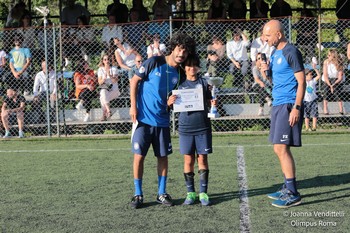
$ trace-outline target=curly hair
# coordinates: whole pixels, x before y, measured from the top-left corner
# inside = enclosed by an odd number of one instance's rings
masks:
[[[167,55],[171,54],[172,51],[178,46],[185,49],[188,53],[189,55],[191,54],[195,54],[196,48],[196,44],[193,38],[186,34],[181,32],[177,32],[179,33],[174,34],[170,40],[167,49]]]

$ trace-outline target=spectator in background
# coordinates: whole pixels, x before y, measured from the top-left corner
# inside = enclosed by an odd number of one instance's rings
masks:
[[[96,94],[96,87],[97,81],[93,70],[91,69],[90,68],[88,64],[85,60],[81,60],[78,64],[76,71],[74,74],[74,81],[76,90],[75,93],[76,98],[80,100],[78,104],[76,105],[76,109],[81,110],[85,107],[86,111],[86,113],[84,117],[84,122],[88,122],[90,119],[90,114],[92,99],[95,98]]]
[[[135,65],[135,58],[138,53],[135,49],[128,44],[123,42],[120,38],[116,37],[114,39],[114,43],[116,47],[114,54],[118,65],[120,68],[120,73],[119,77],[120,89],[122,90],[126,90],[129,82],[129,81],[125,79],[131,79],[132,77],[132,69]]]
[[[217,36],[213,36],[212,39],[212,43],[207,46],[207,62],[208,60],[207,67],[207,73],[209,73],[209,76],[215,77],[222,74],[227,68],[229,66],[228,61],[226,57],[226,46],[221,38]]]
[[[120,0],[113,0],[113,3],[108,5],[106,11],[107,16],[112,15],[116,16],[115,17],[115,22],[119,24],[120,23],[127,23],[128,21],[128,13],[129,11],[126,5],[121,3],[120,4]]]
[[[126,39],[125,39],[131,46],[144,54],[146,53],[145,46],[145,41],[147,33],[147,25],[140,22],[140,13],[136,8],[132,8],[131,10],[130,8],[130,24],[125,25],[124,28],[124,34]]]
[[[263,27],[261,27],[259,33],[260,31],[260,36],[253,40],[250,47],[250,55],[252,62],[252,69],[255,67],[256,63],[256,58],[258,53],[263,53],[265,54],[267,59],[269,59],[274,49],[274,47],[270,47],[266,41],[264,36],[263,33]]]
[[[7,82],[8,85],[14,87],[15,90],[21,89],[24,93],[24,95],[29,95],[30,91],[32,88],[33,84],[28,72],[31,61],[32,55],[31,57],[31,52],[29,48],[22,48],[21,45],[23,41],[22,35],[18,34],[13,39],[15,47],[9,52],[9,61],[11,71],[14,76],[9,76]]]
[[[24,1],[20,0],[17,4],[16,3],[12,9],[11,8],[9,15],[8,13],[7,20],[5,26],[7,28],[13,28],[20,27],[21,25],[21,20],[24,14],[30,15],[30,12],[26,9],[26,5]]]
[[[115,37],[117,37],[123,39],[123,34],[122,27],[117,25],[116,24],[116,19],[115,15],[111,14],[112,15],[108,15],[108,23],[107,25],[103,27],[102,34],[102,41],[104,45],[104,47],[108,52],[111,42],[111,40]]]
[[[154,15],[153,20],[155,20],[155,22],[153,22],[149,25],[148,30],[148,34],[150,38],[155,34],[159,34],[160,36],[160,40],[165,43],[169,40],[170,28],[169,21],[169,16],[171,16],[171,9],[169,5],[167,4],[165,0],[156,0],[152,8]]]
[[[250,4],[250,19],[261,19],[259,18],[267,19],[268,17],[269,5],[263,0],[252,0]]]
[[[133,4],[132,9],[133,9],[139,13],[139,16],[137,21],[141,22],[148,21],[150,20],[148,12],[146,7],[144,7],[143,2],[142,0],[133,0]],[[131,14],[131,9],[130,12]]]
[[[207,19],[209,20],[206,24],[206,31],[213,36],[217,36],[221,38],[225,38],[226,30],[224,22],[220,22],[220,20],[227,20],[226,9],[222,1],[223,0],[212,0],[212,2],[210,6],[208,11],[208,15]]]
[[[74,37],[75,35],[74,43],[76,47],[75,51],[78,56],[79,57],[83,57],[87,62],[88,60],[88,55],[90,55],[95,52],[94,43],[94,30],[87,23],[87,19],[85,15],[84,15],[77,17],[77,23],[78,27],[75,30]],[[81,56],[79,56],[79,51],[80,53]]]
[[[257,33],[263,26],[268,17],[269,5],[263,0],[251,0],[250,3],[250,19],[253,19],[253,21],[250,21],[250,25],[249,30],[251,34],[250,35],[251,38],[255,38],[257,37]],[[253,57],[253,54],[251,57],[255,59],[255,58],[256,53]]]
[[[4,72],[6,64],[6,59],[7,55],[5,51],[4,50],[0,50],[0,73],[1,81],[5,79],[2,76]]]
[[[316,131],[317,126],[318,110],[318,99],[316,86],[321,75],[317,68],[316,67],[316,63],[312,63],[313,68],[317,75],[314,79],[312,70],[306,69],[305,68],[306,84],[306,88],[304,98],[304,110],[305,126],[305,130],[308,131]],[[310,130],[310,119],[312,116],[312,127]]]
[[[271,104],[272,106],[271,95],[271,91],[272,87],[271,82],[271,77],[264,77],[260,71],[261,67],[261,52],[258,52],[254,60],[256,61],[256,65],[252,68],[252,71],[254,79],[253,90],[255,89],[259,95],[259,107],[258,116],[263,116],[264,114],[264,110],[265,100],[270,108]]]
[[[345,76],[344,71],[343,62],[341,57],[335,49],[330,49],[328,52],[328,58],[324,61],[323,66],[323,71],[322,80],[325,84],[325,89],[326,87],[325,94],[323,104],[324,110],[324,114],[327,115],[329,114],[328,107],[328,102],[332,97],[338,102],[339,110],[339,114],[343,115],[344,113],[343,106],[342,95],[343,84],[345,80]]]
[[[156,34],[160,35],[160,40],[165,43],[169,40],[170,28],[169,22],[167,21],[156,21],[149,24],[148,31],[149,38],[152,38],[153,35]]]
[[[227,19],[226,13],[226,9],[222,1],[223,0],[212,0],[212,2],[209,8],[208,13],[208,19],[212,20],[213,19]]]
[[[159,20],[166,19],[167,21],[172,14],[170,5],[167,4],[166,0],[155,0],[155,2],[152,7],[153,13],[154,13],[153,20]]]
[[[284,29],[284,33],[287,39],[290,39],[291,35],[290,36],[289,26],[288,28],[289,20],[285,17],[292,16],[292,12],[291,8],[289,4],[283,0],[276,0],[272,5],[270,9],[270,17],[273,18],[284,17],[286,18],[281,19],[277,19],[279,20],[283,23]]]
[[[296,44],[299,49],[303,52],[303,56],[305,60],[305,63],[310,63],[312,58],[316,55],[315,54],[316,45],[318,41],[317,32],[318,28],[318,24],[317,20],[314,16],[313,12],[309,9],[303,9],[301,12],[301,17],[299,21],[293,26],[295,27],[297,31]]]
[[[345,43],[346,39],[346,38],[343,33],[345,29],[350,27],[350,1],[348,0],[337,0],[336,5],[336,15],[338,19],[336,28],[336,32],[339,36],[340,40],[341,43]]]
[[[280,17],[285,17],[292,16],[292,12],[291,7],[286,1],[282,0],[276,0],[272,5],[270,11],[270,16],[271,18]]]
[[[241,0],[234,0],[229,4],[228,9],[228,14],[230,19],[246,19],[247,8],[246,3],[245,1]]]
[[[117,76],[118,71],[116,67],[112,66],[111,65],[109,57],[107,54],[106,54],[101,57],[101,59],[99,63],[99,67],[97,72],[99,88],[100,88],[100,101],[102,109],[103,114],[100,120],[103,121],[109,120],[112,115],[112,113],[110,107],[110,101],[120,96],[120,93],[118,85],[118,74]]]
[[[161,43],[160,42],[160,38],[159,34],[155,34],[154,36],[153,34],[153,43],[148,46],[147,48],[147,52],[148,58],[149,58],[153,56],[161,56],[165,54],[166,48],[165,44]]]
[[[133,76],[136,72],[137,71],[139,70],[142,64],[143,60],[142,56],[139,54],[137,56],[136,54],[135,61],[135,65],[132,70],[132,74]]]
[[[28,15],[27,13],[23,15],[21,19],[21,24],[17,31],[18,34],[22,34],[23,38],[22,47],[27,48],[29,48],[32,52],[36,47],[36,33],[35,28],[32,27],[31,16],[28,12]]]
[[[6,95],[4,101],[3,99],[1,114],[2,123],[5,129],[5,134],[3,138],[9,138],[11,137],[10,130],[10,124],[9,120],[10,116],[15,115],[16,115],[18,124],[18,137],[20,138],[24,138],[24,134],[23,130],[24,124],[24,117],[25,103],[26,101],[24,97],[17,92],[15,91],[17,90],[12,87],[8,87]]]
[[[104,27],[102,33],[102,40],[107,46],[109,43],[110,39],[112,39],[116,36],[123,38],[123,34],[122,27],[117,25],[116,24],[116,19],[115,15],[112,14],[107,16],[108,18],[108,22]]]
[[[233,40],[227,42],[226,47],[226,53],[228,57],[232,63],[230,69],[234,77],[233,86],[236,87],[241,88],[243,87],[244,77],[247,75],[249,66],[249,59],[247,51],[248,46],[249,47],[250,43],[247,36],[239,29],[235,29],[233,32]]]
[[[46,103],[47,98],[47,90],[49,95],[51,109],[52,107],[53,109],[57,96],[56,76],[51,66],[47,66],[45,60],[43,60],[41,64],[41,66],[42,70],[36,74],[34,81],[33,92],[34,96],[33,100],[32,109],[37,112],[40,116],[42,112],[41,108],[43,105],[43,103]],[[49,78],[49,82],[47,81],[47,77]],[[47,70],[48,74],[45,74]],[[48,82],[49,84],[49,90],[48,87]]]
[[[80,16],[85,15],[85,16],[87,20],[87,24],[91,23],[90,22],[90,12],[83,6],[79,3],[75,3],[75,0],[67,0],[67,4],[65,8],[64,7],[61,13],[61,23],[65,25],[76,25],[77,23],[77,18]]]

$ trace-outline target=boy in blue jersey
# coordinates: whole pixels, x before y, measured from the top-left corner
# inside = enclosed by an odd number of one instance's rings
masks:
[[[198,164],[200,183],[199,200],[203,206],[208,206],[210,203],[207,193],[209,172],[209,168],[207,155],[212,152],[212,138],[211,123],[208,117],[208,109],[211,104],[216,105],[217,100],[212,100],[211,91],[207,82],[205,79],[197,76],[201,62],[197,56],[192,55],[187,58],[185,65],[186,80],[179,85],[179,89],[202,89],[204,105],[204,109],[200,111],[181,112],[178,119],[179,125],[178,129],[179,133],[180,147],[180,153],[184,155],[184,172],[185,182],[187,189],[187,195],[184,204],[187,205],[191,205],[195,203],[196,195],[194,184],[194,164],[197,159]],[[173,105],[177,97],[176,95],[169,96],[168,104],[169,106]]]
[[[282,208],[285,208],[301,204],[301,197],[296,188],[295,165],[293,157],[290,148],[292,146],[297,147],[301,147],[301,133],[303,121],[303,101],[306,85],[304,69],[302,57],[300,51],[293,45],[288,43],[285,37],[282,23],[277,20],[271,20],[265,24],[263,31],[266,40],[269,46],[273,46],[277,49],[271,54],[269,68],[267,64],[262,64],[261,69],[265,76],[265,71],[271,69],[273,86],[272,94],[273,98],[273,105],[271,113],[271,123],[269,140],[273,143],[274,152],[278,156],[285,181],[281,189],[274,193],[268,194],[268,197],[275,200],[271,205]]]
[[[166,193],[166,187],[168,167],[168,160],[167,156],[172,153],[172,148],[170,136],[170,119],[167,103],[167,96],[180,84],[180,66],[186,59],[189,54],[194,54],[195,50],[195,41],[186,34],[180,33],[176,33],[170,40],[168,49],[169,54],[165,56],[158,56],[152,57],[144,62],[130,81],[130,116],[133,123],[137,125],[133,133],[132,140],[132,150],[134,154],[133,168],[135,193],[130,204],[132,208],[139,208],[143,203],[142,178],[143,178],[144,162],[146,155],[151,144],[153,148],[154,154],[157,158],[158,188],[157,202],[168,206],[172,206],[173,202],[170,195]]]

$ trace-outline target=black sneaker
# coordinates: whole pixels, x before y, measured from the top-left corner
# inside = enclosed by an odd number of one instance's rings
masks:
[[[135,209],[140,208],[143,203],[143,195],[135,195],[132,199],[130,203],[130,206]]]
[[[173,206],[173,201],[170,195],[166,193],[165,194],[157,195],[157,202],[164,205],[169,206]]]

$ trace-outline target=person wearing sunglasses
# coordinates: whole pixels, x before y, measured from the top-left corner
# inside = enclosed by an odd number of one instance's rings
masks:
[[[256,64],[253,68],[252,71],[254,79],[253,90],[256,90],[258,94],[259,93],[258,97],[259,107],[258,116],[263,116],[264,114],[264,110],[265,100],[270,108],[271,104],[272,106],[271,95],[271,87],[272,89],[271,83],[271,79],[267,77],[268,78],[264,77],[260,71],[261,69],[261,61],[262,63],[261,57],[262,53],[258,52],[260,53],[257,53],[256,58],[254,59]]]

